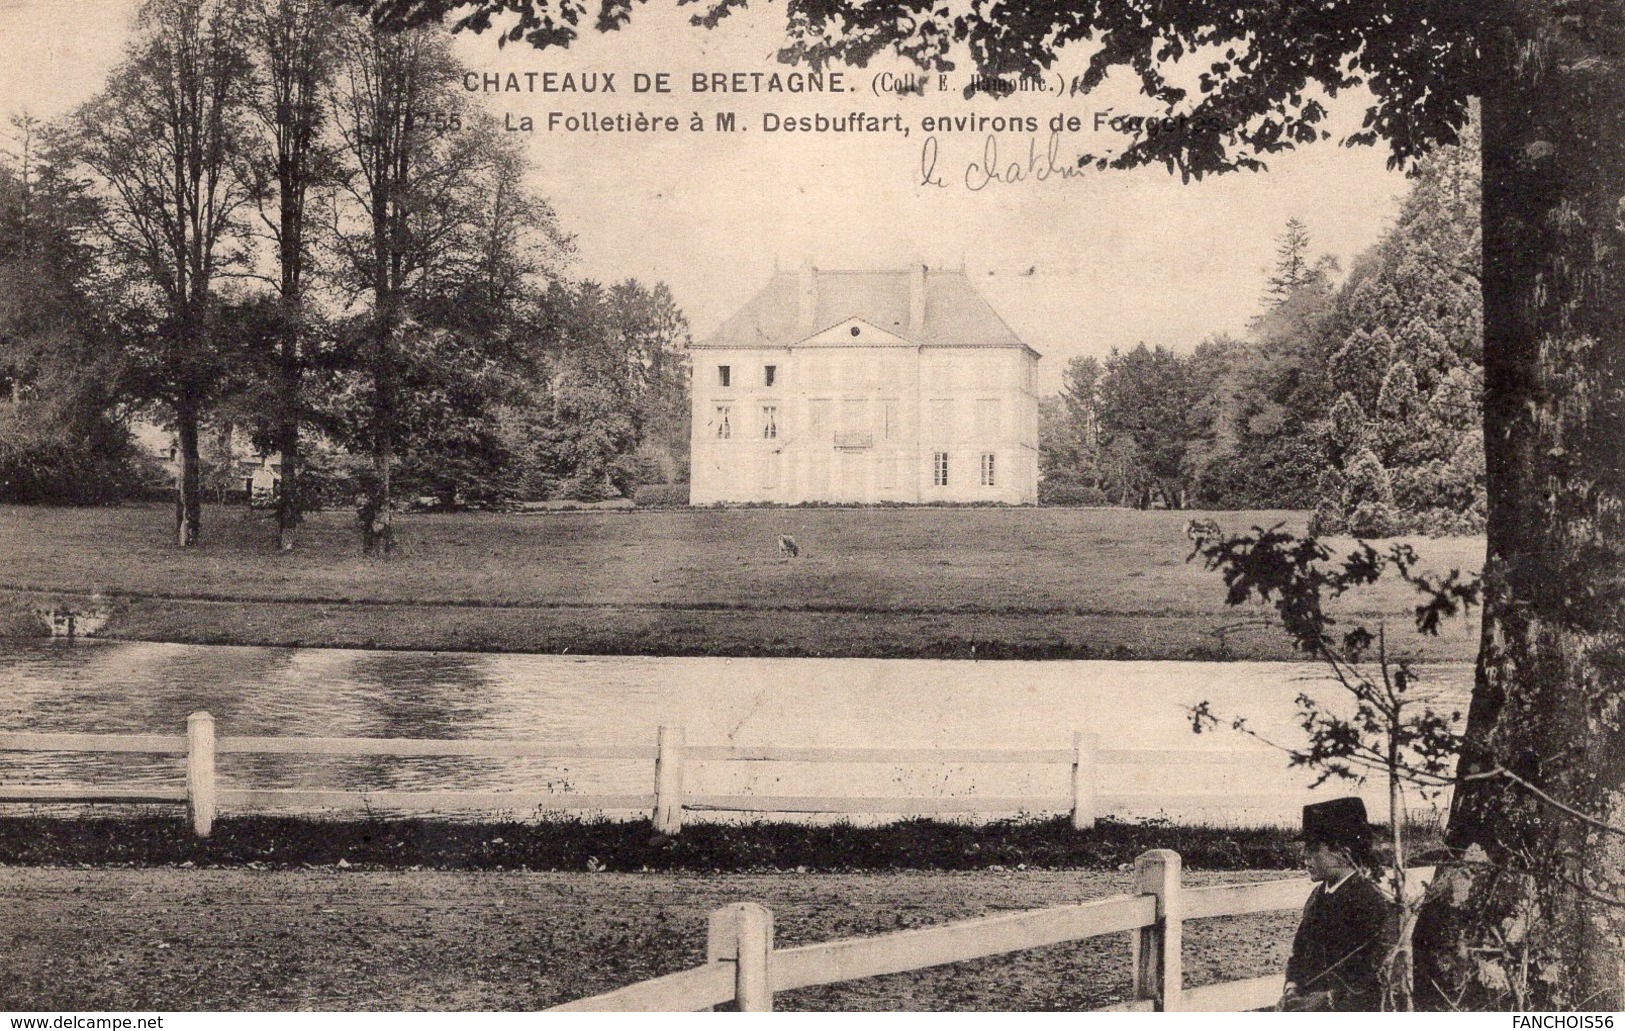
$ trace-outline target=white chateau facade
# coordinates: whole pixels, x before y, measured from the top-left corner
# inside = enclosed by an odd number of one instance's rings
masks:
[[[1039,354],[1020,340],[973,288],[966,273],[915,266],[894,271],[836,271],[807,268],[779,273],[710,339],[692,344],[693,402],[690,503],[743,502],[921,503],[972,502],[1037,503],[1037,402],[1033,380]]]

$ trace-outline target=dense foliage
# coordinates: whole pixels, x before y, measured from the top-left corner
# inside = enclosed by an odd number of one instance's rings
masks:
[[[1314,510],[1314,532],[1376,537],[1405,532],[1448,534],[1482,532],[1485,514],[1482,428],[1482,308],[1479,285],[1477,134],[1469,127],[1463,145],[1442,149],[1421,162],[1396,223],[1339,283],[1335,262],[1311,259],[1309,231],[1295,219],[1288,221],[1264,296],[1266,306],[1243,341],[1215,336],[1183,356],[1159,346],[1112,354],[1104,363],[1081,357],[1068,366],[1060,396],[1046,404],[1041,438],[1047,501],[1218,508],[1293,508]]]
[[[431,26],[395,34],[313,0],[147,0],[123,60],[92,100],[53,127],[19,119],[0,163],[0,499],[27,502],[111,502],[176,477],[181,543],[197,538],[201,497],[241,497],[246,471],[270,455],[280,475],[274,503],[281,546],[291,547],[301,507],[369,498],[368,531],[395,505],[381,488],[446,506],[630,493],[635,484],[687,478],[686,321],[664,285],[571,283],[567,275],[575,243],[534,187],[524,153],[465,92],[445,32]],[[139,415],[177,433],[177,474],[141,458],[128,426]]]
[[[124,366],[111,346],[111,328],[83,298],[100,287],[95,281],[97,255],[89,240],[99,209],[94,199],[41,149],[40,124],[19,116],[11,121],[10,145],[0,163],[0,500],[13,502],[86,504],[110,502],[139,487],[144,471],[127,431],[119,391]]]

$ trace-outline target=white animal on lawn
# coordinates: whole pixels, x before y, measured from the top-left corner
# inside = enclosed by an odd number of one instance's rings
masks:
[[[789,535],[780,535],[778,538],[778,547],[781,554],[786,561],[799,556],[799,548],[793,536]]]
[[[1184,534],[1195,543],[1200,544],[1219,538],[1222,534],[1222,529],[1215,519],[1206,518],[1204,519],[1192,519],[1187,522]]]

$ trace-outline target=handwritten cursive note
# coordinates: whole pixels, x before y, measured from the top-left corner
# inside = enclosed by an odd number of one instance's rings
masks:
[[[980,155],[965,165],[961,184],[969,191],[978,192],[996,184],[1010,185],[1025,182],[1065,181],[1085,175],[1085,169],[1079,166],[1076,158],[1062,159],[1060,134],[1052,132],[1042,152],[1036,136],[1025,136],[1026,154],[1024,159],[1005,160],[1000,157],[1000,137],[991,133],[984,138]],[[942,158],[940,145],[935,134],[923,140],[920,155],[920,185],[944,188],[961,183],[958,177],[951,181],[944,178],[937,167],[951,163]],[[1019,143],[1015,153],[1020,153]]]

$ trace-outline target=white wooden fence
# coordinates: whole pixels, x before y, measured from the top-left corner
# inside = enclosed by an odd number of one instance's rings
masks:
[[[1089,829],[1102,806],[1205,798],[1234,808],[1251,804],[1278,805],[1292,793],[1251,796],[1215,792],[1102,794],[1097,787],[1100,766],[1138,765],[1198,767],[1257,763],[1256,751],[1101,749],[1096,734],[1076,732],[1071,748],[891,748],[689,745],[682,726],[661,727],[653,745],[604,745],[514,740],[218,736],[211,714],[199,712],[189,716],[185,735],[130,734],[0,733],[0,751],[109,752],[174,754],[185,756],[185,787],[139,786],[57,787],[0,783],[0,803],[185,803],[198,836],[208,836],[218,813],[291,806],[315,809],[427,812],[451,810],[544,811],[647,811],[659,832],[677,834],[687,812],[873,814],[900,815],[1070,812],[1074,828]],[[217,755],[248,753],[336,756],[454,756],[638,761],[654,765],[652,794],[598,794],[548,791],[346,790],[276,789],[220,785],[216,769]],[[689,764],[714,761],[867,764],[956,764],[1057,765],[1070,767],[1070,791],[1067,797],[911,796],[810,796],[696,793],[684,789]]]
[[[726,906],[709,915],[706,964],[555,1007],[560,1011],[697,1011],[732,1002],[745,1011],[771,1011],[775,992],[909,971],[1118,933],[1128,932],[1132,959],[1132,998],[1107,1010],[1222,1012],[1253,1010],[1273,1005],[1285,986],[1282,974],[1185,989],[1181,957],[1184,923],[1197,920],[1302,908],[1312,884],[1304,878],[1182,889],[1181,857],[1171,850],[1151,850],[1136,861],[1137,893],[1077,904],[998,915],[885,934],[782,949],[774,948],[772,913],[750,901]],[[1407,875],[1407,894],[1420,893],[1434,870],[1418,867]]]

